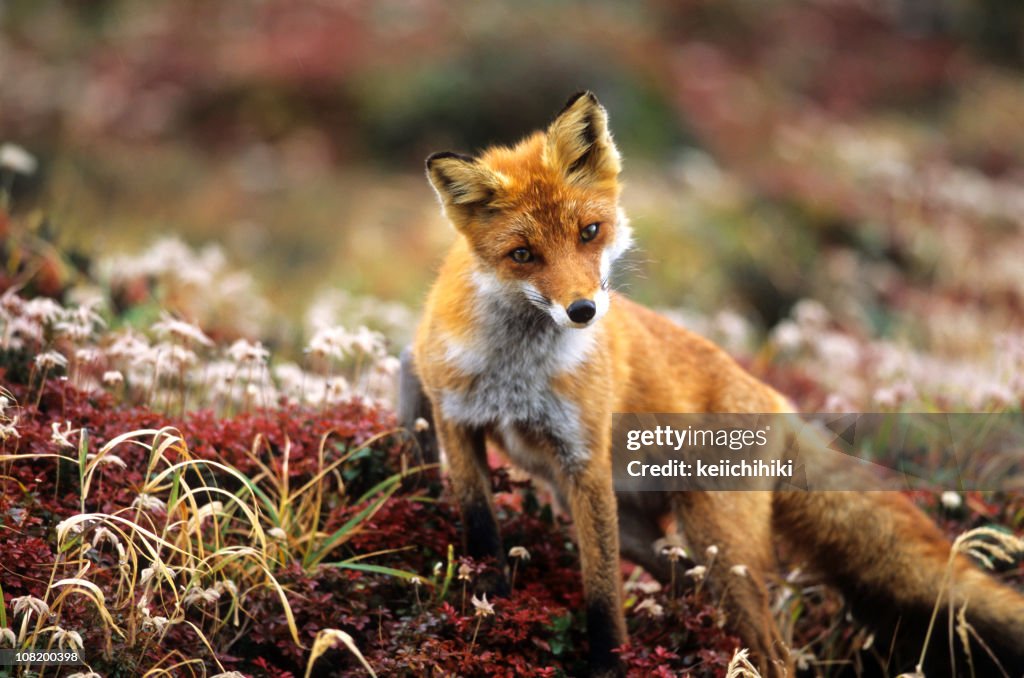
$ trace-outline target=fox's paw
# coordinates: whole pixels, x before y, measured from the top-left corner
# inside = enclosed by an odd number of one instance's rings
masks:
[[[595,678],[623,678],[626,674],[625,667],[617,660],[611,663],[595,663],[592,659],[589,675]]]
[[[486,594],[491,597],[507,597],[511,591],[508,578],[505,573],[495,568],[491,567],[480,574],[477,578],[474,586],[474,590],[477,595]]]

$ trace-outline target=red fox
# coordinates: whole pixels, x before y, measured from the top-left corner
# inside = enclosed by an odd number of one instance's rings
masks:
[[[616,648],[626,640],[621,594],[620,553],[659,576],[667,570],[651,544],[676,530],[696,557],[717,546],[716,567],[745,566],[748,576],[719,591],[730,627],[751,650],[764,676],[795,675],[794,661],[772,616],[765,580],[775,567],[774,544],[777,535],[843,590],[857,615],[881,630],[919,644],[941,590],[951,547],[935,525],[901,494],[886,492],[648,492],[616,495],[613,485],[612,412],[790,412],[793,408],[785,397],[747,373],[721,349],[609,289],[612,265],[631,245],[631,229],[619,202],[620,157],[609,131],[607,113],[590,91],[574,95],[548,128],[510,147],[493,147],[474,157],[449,152],[432,154],[426,161],[427,176],[458,236],[429,295],[411,352],[404,356],[400,416],[406,424],[427,416],[449,463],[451,488],[462,512],[466,550],[475,558],[494,558],[503,574],[505,558],[494,513],[485,447],[489,442],[504,450],[515,464],[551,485],[571,514],[579,544],[591,669],[596,676],[618,672]],[[967,619],[1011,677],[1024,673],[1024,598],[958,556],[954,560],[954,601],[970,600]],[[935,675],[951,672],[948,646],[931,649]],[[990,659],[978,645],[971,650],[976,667]],[[434,450],[430,434],[420,433],[423,443]],[[492,587],[507,591],[501,575]]]

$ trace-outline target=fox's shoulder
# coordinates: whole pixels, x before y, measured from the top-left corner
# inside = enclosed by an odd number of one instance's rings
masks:
[[[605,322],[605,342],[614,356],[616,381],[625,385],[622,404],[638,411],[666,411],[666,404],[674,406],[676,411],[731,411],[764,412],[792,411],[793,407],[785,397],[749,373],[726,351],[707,338],[682,326],[671,319],[620,294],[615,294]]]

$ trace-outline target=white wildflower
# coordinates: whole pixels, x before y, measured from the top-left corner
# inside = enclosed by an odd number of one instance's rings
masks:
[[[91,324],[87,324],[75,319],[71,320],[63,320],[54,324],[54,330],[60,336],[65,337],[76,343],[84,342],[93,336],[93,328]]]
[[[803,299],[795,305],[792,312],[792,316],[800,326],[813,329],[822,329],[830,322],[830,315],[827,309],[818,301],[811,299]]]
[[[385,356],[376,363],[376,369],[385,376],[393,376],[398,373],[401,367],[401,362],[396,356]]]
[[[730,569],[730,573],[736,576],[744,578],[748,576],[749,572],[747,566],[743,564],[735,564]]]
[[[205,605],[215,603],[221,598],[221,592],[215,588],[210,588],[204,589],[200,587],[193,587],[187,591],[183,597],[182,602],[187,606]]]
[[[91,300],[82,303],[76,307],[65,312],[66,317],[84,326],[89,326],[106,327],[107,323],[95,309],[101,302],[100,296],[93,296]]]
[[[101,526],[94,531],[91,541],[92,547],[97,547],[104,541],[109,542],[113,545],[117,546],[120,540],[118,538],[108,527]]]
[[[659,618],[664,615],[664,608],[652,598],[646,598],[634,607],[634,612],[638,613],[645,611],[652,617]]]
[[[860,347],[855,340],[839,332],[826,332],[817,337],[814,343],[814,349],[818,357],[827,364],[839,369],[847,369],[855,367],[859,363],[861,356]]]
[[[894,384],[877,389],[874,394],[873,399],[876,405],[882,408],[889,409],[897,409],[915,397],[916,397],[916,391],[913,385],[908,382],[899,382]]]
[[[990,408],[1001,410],[1020,404],[1021,399],[1016,396],[1011,388],[1001,383],[986,381],[973,388],[970,397],[972,406],[979,409]]]
[[[11,603],[15,616],[23,614],[35,614],[39,617],[49,616],[50,612],[48,604],[43,600],[33,596],[22,596],[11,599]]]
[[[0,644],[5,644],[11,648],[15,647],[17,643],[17,639],[13,631],[7,627],[2,627],[0,630]]]
[[[9,316],[19,315],[23,313],[26,301],[17,294],[17,288],[10,287],[0,295],[0,311]]]
[[[54,367],[67,367],[68,361],[66,357],[56,351],[47,351],[36,356],[34,361],[35,365],[38,369],[50,369]]]
[[[741,352],[747,349],[750,343],[753,331],[747,320],[741,315],[733,311],[726,310],[718,313],[713,320],[713,327],[720,340],[721,344],[731,352]]]
[[[27,345],[38,346],[42,344],[44,339],[44,329],[42,324],[29,318],[21,316],[17,316],[7,321],[1,345],[5,348],[21,348]]]
[[[54,322],[63,316],[64,312],[64,308],[57,302],[47,297],[35,297],[25,302],[21,310],[25,316],[35,321],[46,324]]]
[[[99,362],[103,355],[101,351],[94,347],[84,347],[76,349],[75,356],[76,361],[83,364],[93,364]]]
[[[418,417],[414,423],[414,431],[418,433],[426,431],[430,429],[430,423],[426,419],[422,417]]]
[[[269,357],[269,351],[263,347],[261,342],[252,343],[244,339],[238,339],[226,350],[229,358],[236,363],[249,364],[265,364]]]
[[[338,326],[321,328],[316,332],[304,352],[319,358],[343,359],[351,347],[351,336],[345,328]]]
[[[772,344],[778,349],[784,352],[794,352],[798,350],[803,346],[804,340],[803,330],[795,323],[787,320],[780,323],[772,330],[770,339]]]
[[[365,326],[360,326],[349,338],[351,348],[368,355],[377,355],[383,352],[384,348],[384,338],[382,334],[371,330]]]
[[[155,560],[151,566],[143,569],[140,574],[140,585],[145,586],[152,580],[156,580],[154,583],[158,585],[161,581],[173,581],[176,576],[176,572],[159,560]],[[145,595],[139,602],[140,609],[147,602]]]
[[[165,502],[157,497],[146,493],[141,493],[132,501],[131,508],[140,508],[145,511],[166,512],[167,507]]]
[[[222,594],[226,592],[233,596],[237,597],[238,591],[237,586],[233,580],[222,580],[215,583],[213,588],[218,592]]]
[[[833,393],[826,397],[822,410],[824,413],[848,413],[855,412],[857,408],[853,404],[850,400],[841,394]]]
[[[148,355],[149,349],[149,343],[130,331],[117,335],[113,342],[106,348],[106,352],[109,357],[116,360],[122,360],[137,361],[145,359]]]
[[[944,491],[941,495],[940,500],[943,507],[951,511],[959,509],[962,505],[962,499],[960,494],[954,491]]]
[[[178,344],[168,343],[162,343],[153,348],[155,355],[154,362],[158,364],[163,364],[168,371],[177,372],[198,362],[198,357],[195,352],[185,347]]]
[[[76,631],[72,631],[64,629],[58,626],[54,629],[53,637],[57,642],[59,649],[63,650],[67,649],[73,651],[81,650],[83,647],[83,640],[81,635]]]
[[[188,343],[193,342],[205,346],[212,346],[213,342],[197,325],[181,320],[176,319],[164,313],[163,318],[151,327],[161,337],[170,338]]]
[[[706,574],[707,569],[704,565],[698,565],[685,571],[685,575],[693,578],[698,581],[702,580]]]
[[[71,430],[72,422],[66,421],[63,432],[60,428],[60,422],[51,422],[51,441],[62,447],[71,448],[75,448],[76,444],[70,440],[70,436],[79,430]]]
[[[662,548],[661,554],[665,556],[671,561],[675,562],[681,559],[684,559],[688,557],[686,550],[682,546],[676,545],[669,545]]]
[[[165,628],[169,625],[169,621],[167,617],[161,616],[149,616],[147,615],[143,621],[142,626],[142,631],[149,631],[157,633],[162,633]]]
[[[19,419],[16,415],[6,424],[0,425],[0,441],[6,442],[9,438],[20,439],[21,437],[16,427]]]
[[[108,370],[103,373],[102,378],[103,383],[109,386],[114,386],[122,384],[124,381],[124,376],[119,370]]]
[[[474,594],[470,600],[475,610],[475,616],[482,617],[491,616],[495,614],[493,603],[490,603],[487,599],[487,595],[483,594],[482,598],[478,599]]]
[[[648,581],[636,581],[627,583],[624,588],[628,591],[636,591],[649,595],[662,590],[662,586],[659,582],[652,580]]]
[[[799,649],[795,648],[791,650],[791,654],[794,658],[797,669],[801,672],[805,672],[810,670],[812,666],[816,665],[819,661],[817,657],[809,649],[803,648]]]
[[[340,376],[332,379],[328,382],[326,398],[330,402],[336,402],[345,398],[350,393],[350,387],[347,380]]]
[[[10,170],[14,172],[26,175],[31,175],[36,171],[38,164],[37,159],[21,146],[8,142],[0,145],[0,168]]]

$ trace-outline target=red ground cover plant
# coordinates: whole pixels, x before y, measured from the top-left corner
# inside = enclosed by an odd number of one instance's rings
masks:
[[[396,433],[391,413],[355,403],[316,410],[289,406],[220,418],[203,411],[176,418],[141,407],[117,407],[108,395],[83,393],[58,378],[47,380],[40,393],[18,383],[9,387],[17,406],[17,436],[6,439],[0,470],[0,575],[7,625],[17,633],[24,615],[14,612],[15,599],[30,595],[48,602],[51,613],[34,639],[46,644],[54,627],[79,632],[90,667],[103,675],[137,675],[158,666],[196,675],[234,670],[250,675],[304,675],[314,640],[323,628],[348,633],[379,675],[576,675],[585,670],[586,645],[577,557],[567,522],[539,500],[529,483],[511,482],[503,471],[495,474],[505,543],[526,548],[529,555],[518,562],[512,595],[487,601],[493,612],[480,605],[475,583],[486,565],[460,557],[459,515],[442,492],[436,473],[410,474],[332,555],[313,565],[303,562],[301,547],[285,543],[268,565],[286,595],[300,644],[296,643],[276,589],[240,584],[230,596],[222,585],[214,598],[183,606],[184,617],[174,622],[175,600],[203,590],[178,581],[143,600],[141,582],[156,565],[143,557],[124,582],[125,558],[88,523],[77,538],[97,543],[76,560],[61,524],[81,513],[119,514],[150,528],[155,519],[130,509],[147,483],[147,449],[126,443],[114,449],[122,463],[106,463],[94,476],[83,506],[77,456],[91,454],[124,432],[173,426],[180,430],[188,452],[168,451],[169,464],[184,456],[213,461],[237,470],[261,486],[268,481],[267,469],[284,474],[294,488],[311,481],[329,483],[338,497],[323,496],[318,529],[328,535],[360,514],[373,500],[356,500],[412,463],[409,448]],[[628,599],[631,642],[621,653],[632,675],[721,675],[736,645],[707,594],[678,593],[674,598],[647,585],[648,594],[634,589]],[[55,580],[82,572],[82,560],[89,560],[85,577],[101,589],[118,634],[86,596],[68,596],[55,606]],[[318,659],[312,669],[316,675],[365,675],[365,669],[347,650],[338,647]],[[324,450],[328,460],[356,450],[337,470],[337,476],[316,478],[322,438],[332,431]],[[230,491],[240,490],[236,477],[212,470],[203,482]],[[369,553],[372,557],[354,561],[376,571],[349,570],[334,563]],[[218,533],[203,526],[203,540],[213,550]],[[143,606],[150,608],[141,624],[133,613]],[[54,433],[69,431],[67,448]],[[28,629],[40,629],[33,617]]]

